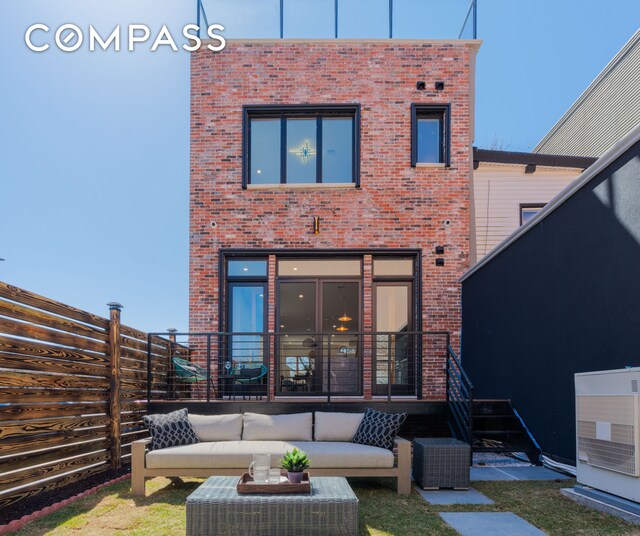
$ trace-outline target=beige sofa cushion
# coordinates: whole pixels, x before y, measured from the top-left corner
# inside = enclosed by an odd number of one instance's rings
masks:
[[[189,414],[188,418],[198,438],[201,442],[212,441],[224,441],[241,440],[243,420],[242,414],[216,415],[205,415]]]
[[[315,412],[315,418],[314,439],[317,441],[340,441],[351,442],[356,433],[365,413],[320,412]]]
[[[146,466],[150,469],[238,469],[238,475],[248,468],[254,454],[272,454],[271,467],[278,467],[281,458],[287,450],[298,448],[307,452],[311,461],[311,467],[309,471],[313,474],[313,468],[319,469],[324,468],[334,469],[343,468],[391,468],[394,464],[393,452],[381,448],[344,442],[268,441],[225,441],[221,442],[206,442],[151,451],[146,454]]]
[[[313,426],[312,413],[304,413],[277,415],[268,415],[253,413],[244,413],[244,423],[242,439],[252,441],[256,440],[260,441],[264,440],[283,441],[297,440],[304,441],[312,441]]]

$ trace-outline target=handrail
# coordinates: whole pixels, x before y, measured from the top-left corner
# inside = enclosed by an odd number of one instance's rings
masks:
[[[451,346],[449,345],[447,349],[446,372],[446,398],[449,405],[451,415],[453,421],[457,427],[457,432],[460,437],[472,447],[473,441],[473,416],[474,386],[463,367],[459,358]]]
[[[238,394],[233,387],[235,383],[229,374],[226,364],[249,363],[261,363],[267,368],[266,381],[252,391],[269,402],[275,397],[298,397],[303,396],[326,397],[327,403],[337,396],[365,396],[384,397],[390,402],[394,396],[422,396],[423,377],[422,368],[428,355],[446,360],[449,349],[450,334],[445,331],[416,331],[405,331],[291,332],[170,332],[172,345],[179,346],[181,356],[200,365],[206,372],[207,381],[193,386],[180,385],[179,393],[173,381],[174,373],[170,366],[158,362],[147,352],[147,401],[158,396],[157,385],[167,381],[174,399],[185,398],[206,402]],[[454,386],[443,386],[452,397],[459,398],[468,394],[465,384],[461,392]],[[458,368],[454,363],[447,367],[453,380],[458,376]],[[149,337],[165,336],[165,332],[149,333]]]

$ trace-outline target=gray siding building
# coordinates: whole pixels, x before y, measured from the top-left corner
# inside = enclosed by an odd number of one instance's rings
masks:
[[[598,157],[640,122],[640,30],[638,30],[534,149],[533,152],[541,153]]]

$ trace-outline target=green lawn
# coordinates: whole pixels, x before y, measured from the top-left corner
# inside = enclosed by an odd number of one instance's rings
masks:
[[[348,479],[360,501],[360,535],[453,535],[458,534],[440,520],[436,513],[444,511],[507,511],[514,512],[550,535],[583,535],[587,536],[616,535],[640,535],[640,529],[611,516],[587,509],[562,496],[559,488],[573,486],[573,481],[551,482],[475,482],[474,487],[494,500],[496,504],[488,506],[430,506],[415,491],[409,496],[397,496],[391,480],[361,479]],[[125,481],[105,488],[90,496],[26,526],[16,534],[21,536],[86,534],[97,535],[113,535],[117,534],[158,536],[185,534],[185,498],[199,485],[200,479],[187,479],[182,483],[173,483],[162,477],[147,482],[148,496],[144,498],[132,498],[129,492],[129,482]]]

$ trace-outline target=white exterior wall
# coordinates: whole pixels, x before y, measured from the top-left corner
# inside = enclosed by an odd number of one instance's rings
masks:
[[[476,261],[481,259],[490,251],[520,226],[520,204],[546,204],[579,175],[583,169],[548,167],[538,166],[534,173],[525,174],[525,165],[484,163],[480,162],[479,167],[474,172],[475,238]]]

